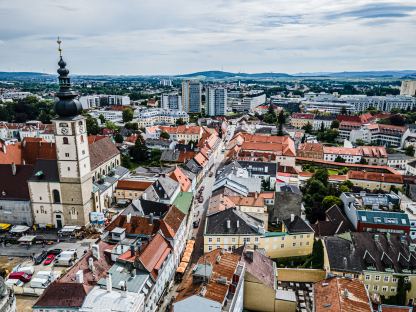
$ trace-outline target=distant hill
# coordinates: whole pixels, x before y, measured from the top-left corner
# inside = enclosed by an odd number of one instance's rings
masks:
[[[341,78],[393,78],[397,79],[410,78],[416,78],[416,70],[386,71],[365,71],[343,72],[329,72],[307,73],[299,73],[292,76],[299,77],[318,77]]]
[[[198,72],[180,75],[174,76],[180,78],[195,78],[218,79],[240,78],[253,79],[257,79],[278,78],[283,78],[292,77],[291,75],[284,73],[255,73],[251,74],[247,73],[236,73],[220,71],[201,71],[203,72]]]
[[[55,76],[48,74],[36,72],[0,72],[0,80],[43,80],[48,78],[55,77]]]

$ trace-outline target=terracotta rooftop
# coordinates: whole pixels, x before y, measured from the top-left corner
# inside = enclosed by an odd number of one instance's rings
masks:
[[[291,156],[296,156],[295,150],[294,149],[294,145],[293,147],[286,144],[277,143],[255,142],[244,142],[241,146],[241,150],[252,151],[267,151],[272,152],[278,155]]]
[[[323,150],[323,145],[319,143],[303,143],[299,145],[298,150],[301,151],[307,151],[322,152]]]
[[[249,196],[245,197],[241,196],[228,196],[231,201],[236,205],[234,206],[241,206],[260,207],[264,207],[265,205],[264,198],[259,196],[257,195],[259,194],[254,194],[253,196]]]
[[[170,173],[169,176],[170,177],[179,183],[181,187],[181,191],[184,192],[188,192],[191,187],[192,183],[190,180],[179,167],[176,167],[175,170]]]
[[[367,157],[383,158],[387,158],[387,152],[384,146],[362,146],[358,148],[361,150],[362,156]]]
[[[17,143],[11,144],[6,145],[3,141],[0,140],[0,164],[11,164],[13,163],[18,164],[22,164],[22,152],[21,143]]]
[[[324,154],[330,154],[343,155],[360,156],[361,154],[361,152],[359,148],[354,148],[340,147],[336,147],[324,146],[323,149]]]
[[[200,134],[202,130],[201,127],[197,126],[184,125],[180,125],[180,126],[171,127],[165,126],[161,126],[159,127],[161,130],[170,134]]]
[[[157,233],[151,240],[148,244],[144,250],[137,258],[146,270],[151,273],[154,278],[156,278],[158,274],[158,271],[169,254],[171,253],[172,249],[166,240],[161,234]]]
[[[120,154],[114,143],[113,143],[109,137],[92,137],[88,136],[89,145],[90,159],[91,167],[92,171],[112,158]]]
[[[370,301],[363,283],[356,279],[350,279],[337,277],[335,278],[327,279],[314,284],[314,293],[315,311],[318,312],[371,312],[372,310],[370,305]]]
[[[56,151],[56,147],[55,143],[49,143],[41,139],[39,140],[32,140],[35,138],[25,138],[22,142],[22,157],[23,161],[27,164],[35,164],[36,160],[39,159],[56,160],[57,158]]]
[[[348,179],[364,180],[380,182],[391,183],[395,183],[402,184],[403,182],[403,176],[399,174],[380,173],[376,172],[353,171],[352,171],[348,171]]]
[[[149,181],[145,181],[125,180],[119,180],[117,184],[116,189],[128,190],[139,191],[144,191],[154,182]]]
[[[314,114],[302,113],[293,113],[291,116],[292,119],[312,119],[310,120],[314,119]]]
[[[49,286],[39,298],[34,305],[33,308],[41,309],[46,308],[80,308],[82,305],[86,296],[93,287],[88,285],[77,283],[55,282]]]
[[[233,277],[240,259],[240,254],[226,252],[222,254],[221,249],[217,249],[205,254],[198,259],[198,264],[204,264],[208,263],[212,265],[212,273],[209,281],[205,284],[194,284],[192,274],[187,275],[186,277],[177,289],[178,293],[176,297],[176,301],[180,301],[194,295],[199,295],[203,287],[205,287],[205,293],[204,297],[220,303],[223,303],[228,291],[228,285],[219,283],[218,280],[221,277],[225,277],[229,281],[231,281]],[[218,257],[220,257],[220,262],[216,261]]]
[[[76,283],[76,273],[81,270],[84,272],[84,285],[96,285],[98,281],[102,278],[106,276],[107,272],[112,265],[111,260],[106,257],[105,250],[110,249],[114,246],[103,241],[98,242],[100,258],[98,259],[93,257],[91,249],[86,252],[78,262],[65,273],[58,281],[60,283]],[[89,258],[92,257],[94,266],[94,273],[89,268]]]

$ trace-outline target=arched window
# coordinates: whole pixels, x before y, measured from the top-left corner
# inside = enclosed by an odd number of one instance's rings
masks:
[[[83,125],[83,122],[81,121],[80,120],[78,124],[81,126]]]
[[[54,189],[53,192],[53,202],[56,203],[60,203],[61,201],[60,196],[60,192],[58,190]]]
[[[63,144],[69,144],[69,141],[67,137],[63,137]]]

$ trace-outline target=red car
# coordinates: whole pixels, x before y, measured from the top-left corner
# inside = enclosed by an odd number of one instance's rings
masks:
[[[48,265],[52,263],[56,257],[57,256],[53,254],[49,254],[45,260],[44,263],[46,265]]]
[[[8,279],[17,279],[25,283],[29,282],[31,280],[32,276],[33,275],[22,272],[13,272],[9,274]]]

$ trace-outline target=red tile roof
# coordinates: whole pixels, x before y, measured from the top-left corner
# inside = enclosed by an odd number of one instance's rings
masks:
[[[340,277],[338,278],[327,279],[314,284],[314,292],[315,312],[341,312],[345,311],[358,312],[371,312],[370,300],[363,283],[356,279],[349,279]]]
[[[363,180],[390,183],[403,184],[403,176],[399,174],[395,174],[383,173],[376,172],[354,171],[349,171],[348,174],[348,179]]]
[[[56,160],[57,158],[56,151],[56,147],[55,143],[49,143],[41,139],[37,140],[33,138],[25,138],[22,142],[22,157],[23,161],[27,164],[35,164],[36,160],[39,159]]]
[[[310,120],[314,119],[314,114],[302,113],[293,113],[291,116],[292,119],[312,119]]]
[[[323,145],[319,143],[303,143],[299,145],[298,150],[301,151],[305,151],[322,152],[323,150]]]
[[[166,240],[161,234],[157,233],[151,240],[144,250],[140,254],[137,258],[148,272],[152,274],[153,277],[157,277],[158,273],[158,270],[163,262],[172,250],[172,249]]]
[[[92,288],[93,287],[88,285],[77,283],[55,282],[46,289],[36,302],[33,307],[38,309],[49,308],[80,308],[82,305],[87,295]]]
[[[109,160],[116,156],[120,154],[114,143],[113,143],[109,137],[100,137],[96,136],[95,138],[88,138],[89,144],[90,160],[91,166],[91,170],[95,169]]]
[[[191,187],[192,183],[190,180],[179,167],[176,167],[174,171],[172,171],[169,175],[171,178],[179,183],[181,187],[181,191],[184,192],[188,192]]]
[[[201,127],[197,126],[184,125],[180,125],[180,126],[173,127],[165,126],[161,126],[159,127],[161,130],[170,134],[200,134],[202,130]]]
[[[13,163],[18,164],[22,164],[22,152],[21,143],[10,144],[6,145],[3,141],[0,140],[0,164],[11,164]]]
[[[117,184],[116,189],[128,190],[139,191],[144,191],[154,182],[146,181],[145,181],[125,180],[119,180]]]
[[[220,277],[227,278],[228,281],[231,281],[233,277],[240,259],[240,254],[226,252],[222,254],[221,249],[216,249],[200,257],[198,261],[199,264],[205,264],[207,263],[212,265],[212,273],[209,281],[204,284],[193,284],[192,274],[187,275],[186,277],[177,289],[178,293],[176,297],[176,301],[181,301],[191,296],[200,294],[202,287],[205,287],[205,298],[218,302],[222,304],[223,303],[228,292],[229,285],[217,282]],[[220,261],[216,260],[220,257]]]

